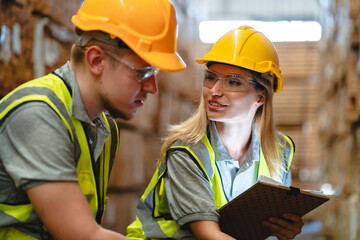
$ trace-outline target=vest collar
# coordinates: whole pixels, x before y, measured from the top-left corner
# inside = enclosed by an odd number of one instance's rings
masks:
[[[70,115],[83,122],[91,123],[92,122],[88,116],[83,103],[81,96],[80,90],[78,84],[76,80],[75,74],[72,68],[71,67],[69,60],[68,62],[54,72],[58,75],[70,86],[72,93],[72,100],[70,112]]]

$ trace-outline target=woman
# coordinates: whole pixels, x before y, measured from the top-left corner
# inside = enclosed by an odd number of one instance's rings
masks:
[[[171,128],[162,148],[162,159],[138,206],[136,221],[128,227],[128,238],[135,239],[230,239],[234,239],[220,230],[218,223],[218,209],[254,184],[259,175],[265,175],[290,186],[291,176],[290,167],[294,151],[294,146],[290,138],[283,135],[275,129],[272,104],[272,95],[282,89],[283,79],[280,72],[277,53],[272,43],[262,34],[247,26],[243,26],[229,32],[219,39],[203,59],[196,59],[198,63],[206,65],[203,83],[203,96],[196,112],[190,119]],[[271,218],[263,222],[278,239],[292,239],[300,232],[304,221],[298,216],[286,214],[281,218]]]

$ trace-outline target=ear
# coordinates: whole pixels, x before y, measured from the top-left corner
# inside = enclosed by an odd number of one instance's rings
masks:
[[[94,45],[90,46],[89,46],[85,54],[86,61],[90,70],[92,74],[96,76],[100,76],[102,74],[104,67],[104,60],[105,54],[102,49],[98,46]]]
[[[254,105],[257,107],[259,107],[264,104],[265,100],[265,93],[262,89],[261,91],[258,91],[256,104]]]

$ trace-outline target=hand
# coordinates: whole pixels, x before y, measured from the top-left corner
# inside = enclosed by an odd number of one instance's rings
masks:
[[[304,223],[301,217],[297,216],[298,215],[291,214],[285,213],[287,214],[283,214],[283,218],[270,217],[268,220],[264,220],[262,225],[269,227],[273,234],[275,236],[280,240],[284,240],[293,239],[300,233]]]

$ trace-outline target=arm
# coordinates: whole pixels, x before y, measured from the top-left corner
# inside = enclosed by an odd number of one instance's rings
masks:
[[[178,222],[180,226],[188,226],[197,239],[216,240],[216,239],[220,240],[235,239],[222,232],[217,222],[218,220],[218,213],[214,201],[213,190],[202,172],[193,160],[190,159],[188,154],[178,151],[169,154],[167,163],[168,169],[165,179],[165,187],[170,210],[172,217]]]
[[[69,137],[67,129],[61,120],[53,110],[49,108],[47,104],[40,102],[32,102],[24,104],[17,108],[6,118],[3,130],[0,135],[1,148],[0,149],[0,155],[5,157],[3,159],[4,166],[13,180],[15,185],[26,192],[38,215],[55,239],[90,239],[125,239],[123,236],[106,230],[100,227],[95,221],[89,206],[85,198],[77,181],[76,168],[73,145]]]
[[[27,193],[37,213],[46,227],[54,238],[60,240],[86,240],[100,240],[104,239],[109,240],[113,240],[128,239],[123,236],[114,232],[105,229],[98,225],[94,219],[93,215],[85,198],[82,193],[80,186],[77,182],[50,182],[28,189]]]
[[[189,223],[190,228],[196,237],[196,239],[203,240],[201,239],[212,240],[217,240],[215,239],[222,240],[235,240],[232,237],[222,232],[217,222],[211,221],[195,221]]]

